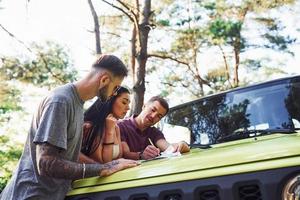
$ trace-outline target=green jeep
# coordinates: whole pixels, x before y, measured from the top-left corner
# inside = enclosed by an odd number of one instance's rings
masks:
[[[189,200],[293,200],[299,199],[300,193],[300,76],[293,76],[246,87],[239,88],[202,98],[197,100],[173,107],[160,125],[167,139],[171,141],[185,140],[190,143],[191,149],[189,153],[178,156],[142,162],[140,166],[124,170],[107,177],[95,177],[74,181],[72,190],[67,195],[66,200],[94,200],[98,199],[109,200]]]

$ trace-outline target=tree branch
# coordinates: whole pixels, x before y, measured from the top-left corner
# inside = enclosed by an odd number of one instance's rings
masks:
[[[130,12],[134,17],[136,20],[138,18],[136,14],[133,10],[133,9],[129,7],[129,6],[120,0],[117,0],[117,2],[118,2]],[[138,5],[136,6],[138,7]],[[132,5],[131,7],[133,7]],[[136,9],[138,10],[140,9]]]
[[[88,0],[88,2],[92,15],[94,23],[94,29],[96,44],[96,54],[100,54],[102,53],[101,48],[100,37],[100,33],[99,29],[100,29],[99,23],[98,16],[95,10],[94,6],[92,2],[92,0]]]
[[[137,14],[128,6],[123,2],[121,0],[117,0],[120,4],[128,10],[128,12],[129,12],[133,15],[132,19],[133,19],[134,26],[136,27],[136,30],[138,34],[136,35],[138,40],[138,44],[142,45],[141,44],[141,37],[139,33],[140,33],[139,20],[139,13],[137,13]],[[136,1],[136,3],[137,11],[139,12],[139,8],[138,1]]]
[[[45,67],[51,75],[62,83],[65,84],[66,83],[65,80],[62,79],[57,75],[52,72],[50,66],[49,68],[48,63],[44,56],[44,54],[40,53],[38,53],[40,56],[45,65]]]
[[[111,6],[115,8],[123,13],[133,22],[134,22],[134,19],[131,17],[133,16],[131,16],[123,9],[105,0],[102,0],[102,1]]]
[[[148,58],[153,57],[164,59],[168,59],[176,62],[187,66],[190,67],[189,63],[185,62],[173,57],[168,55],[154,54],[148,54]]]
[[[148,54],[148,58],[150,57],[154,57],[164,59],[168,59],[176,62],[180,64],[182,64],[188,67],[188,70],[198,79],[202,81],[202,83],[207,85],[210,86],[210,83],[199,76],[199,74],[195,73],[192,69],[190,64],[188,63],[168,55],[154,54]]]
[[[9,36],[13,38],[18,42],[22,44],[29,52],[33,53],[33,51],[28,47],[27,46],[24,42],[20,40],[13,34],[9,31],[1,24],[0,25],[0,26]]]

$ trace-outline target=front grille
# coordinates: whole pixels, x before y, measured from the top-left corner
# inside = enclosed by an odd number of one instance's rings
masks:
[[[182,200],[183,198],[183,192],[180,190],[176,189],[176,190],[165,191],[161,192],[159,196],[159,200]]]
[[[149,195],[147,194],[137,194],[130,196],[129,200],[149,200]]]
[[[121,200],[120,197],[107,197],[109,198],[105,198],[105,200]],[[94,199],[93,198],[93,200],[94,200]]]
[[[219,194],[217,190],[211,189],[212,190],[201,191],[199,194],[199,200],[220,200]]]
[[[282,183],[286,180],[293,174],[300,174],[300,166],[284,168],[249,173],[239,174],[202,179],[177,182],[140,187],[137,187],[120,190],[115,190],[96,193],[89,193],[67,197],[66,200],[96,200],[100,199],[107,200],[281,200]]]
[[[239,200],[262,200],[262,195],[260,189],[258,185],[252,184],[254,185],[250,185],[240,186],[238,190],[239,196]]]

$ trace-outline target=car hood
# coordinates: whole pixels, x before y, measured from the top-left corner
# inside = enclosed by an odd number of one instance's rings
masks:
[[[300,165],[300,153],[299,149],[300,143],[300,133],[292,134],[276,134],[245,139],[236,141],[213,145],[211,149],[192,149],[190,152],[177,157],[173,157],[143,162],[139,166],[121,171],[107,177],[94,177],[78,180],[73,182],[73,190],[67,195],[73,195],[77,194],[127,188],[141,186],[183,181],[204,178],[234,174],[285,167]]]

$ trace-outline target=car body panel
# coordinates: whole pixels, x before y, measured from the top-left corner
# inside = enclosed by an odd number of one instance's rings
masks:
[[[73,190],[68,193],[68,195],[74,195],[86,193],[97,192],[112,190],[167,183],[206,178],[234,174],[271,169],[281,168],[291,166],[300,166],[300,153],[299,148],[294,148],[300,145],[300,132],[291,134],[275,134],[257,137],[249,138],[241,140],[212,145],[211,149],[193,149],[188,153],[181,156],[143,162],[140,166],[133,168],[124,170],[107,177],[94,177],[75,181],[73,184]]]

